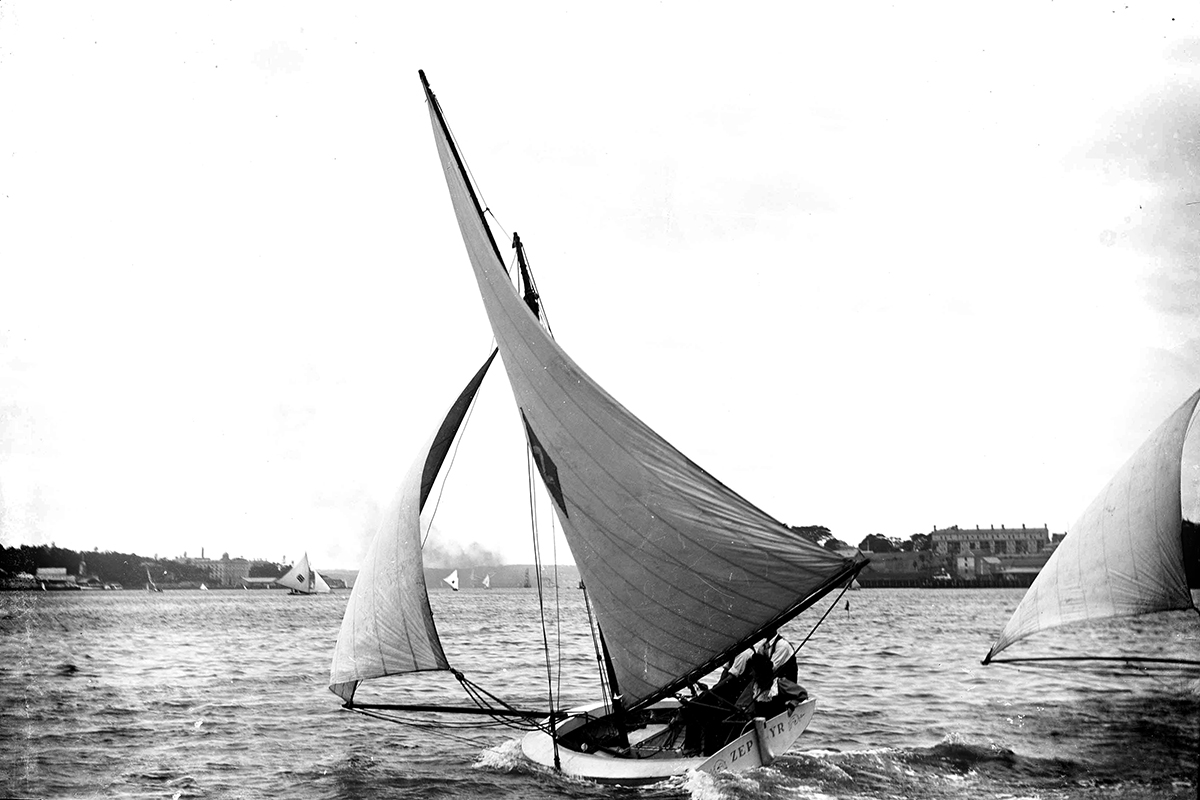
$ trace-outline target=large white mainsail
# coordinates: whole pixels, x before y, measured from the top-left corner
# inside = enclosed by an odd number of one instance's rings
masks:
[[[299,594],[321,594],[330,592],[330,587],[318,573],[310,567],[307,552],[299,561],[275,582]]]
[[[420,515],[460,425],[496,353],[494,351],[449,409],[441,424],[410,467],[367,552],[348,601],[331,664],[330,689],[349,704],[361,680],[411,672],[450,669],[435,628],[424,576]]]
[[[1044,566],[984,659],[985,664],[1009,645],[1039,631],[1082,621],[1192,608],[1193,603],[1186,578],[1182,542],[1181,468],[1184,443],[1200,397],[1200,390],[1180,406],[1135,452],[1081,515]]]
[[[638,419],[600,387],[555,343],[513,287],[433,95],[425,83],[435,139],[459,226],[524,425],[528,443],[593,603],[620,693],[627,709],[646,705],[715,666],[769,626],[785,621],[860,570],[862,561],[845,559],[802,538],[710,476]]]

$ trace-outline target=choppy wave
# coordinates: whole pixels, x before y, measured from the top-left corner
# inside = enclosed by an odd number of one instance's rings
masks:
[[[852,614],[833,614],[801,652],[801,680],[819,703],[812,725],[791,751],[769,767],[736,774],[690,775],[638,790],[606,787],[568,779],[524,762],[512,730],[395,725],[346,712],[325,687],[329,658],[345,604],[344,593],[313,601],[270,592],[0,593],[0,796],[344,799],[349,798],[687,798],[694,800],[797,800],[911,798],[985,798],[1058,800],[1194,798],[1200,712],[1200,677],[1182,670],[1132,670],[1122,667],[982,667],[978,662],[1019,591],[865,590],[856,594]],[[546,679],[534,592],[494,591],[438,594],[433,600],[447,654],[477,683],[522,707],[544,706]],[[584,610],[570,606],[563,613],[563,638],[584,648],[562,659],[561,704],[595,700],[594,660]],[[1193,630],[1140,619],[1134,628],[1076,634],[1090,641],[1164,641],[1163,649],[1197,648]],[[367,690],[395,700],[462,700],[456,681],[431,675],[380,682]],[[797,642],[809,632],[797,626]]]

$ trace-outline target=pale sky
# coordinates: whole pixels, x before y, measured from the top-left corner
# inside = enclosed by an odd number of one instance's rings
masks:
[[[0,544],[51,543],[70,548],[293,560],[306,550],[316,568],[355,568],[379,513],[449,403],[489,352],[490,334],[440,172],[417,70],[424,68],[505,238],[522,233],[558,341],[606,389],[709,472],[785,523],[824,525],[852,544],[872,532],[901,537],[951,525],[1044,525],[1063,532],[1144,438],[1200,385],[1200,34],[1196,4],[1014,2],[975,8],[958,3],[660,4],[55,3],[9,0],[0,5]],[[439,536],[519,562],[531,562],[522,431],[502,371],[488,379],[437,514]]]

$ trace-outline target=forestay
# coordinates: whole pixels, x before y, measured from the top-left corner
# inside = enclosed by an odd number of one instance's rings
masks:
[[[450,669],[438,636],[429,602],[423,569],[420,515],[455,436],[495,354],[495,350],[464,389],[408,471],[371,544],[356,579],[344,615],[331,665],[330,690],[350,703],[359,683],[366,679],[411,672]]]
[[[1009,645],[1038,631],[1084,621],[1193,607],[1185,573],[1182,544],[1181,467],[1184,442],[1200,396],[1198,391],[1173,413],[1129,459],[1073,525],[1032,584],[985,659],[984,664]]]
[[[859,564],[803,539],[703,471],[611,397],[554,342],[515,291],[445,127],[432,92],[427,94],[436,142],[461,232],[520,412],[530,447],[592,601],[626,707],[645,705],[733,651],[774,622],[788,618],[857,570]]]

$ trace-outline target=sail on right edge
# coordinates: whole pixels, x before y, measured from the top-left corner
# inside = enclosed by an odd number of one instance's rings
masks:
[[[1172,610],[1184,610],[1194,607],[1186,576],[1182,540],[1181,472],[1183,448],[1200,395],[1198,390],[1147,439],[1080,516],[1038,575],[984,659],[984,664],[1010,645],[1038,631],[1084,621]]]

